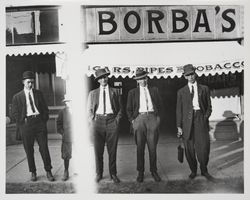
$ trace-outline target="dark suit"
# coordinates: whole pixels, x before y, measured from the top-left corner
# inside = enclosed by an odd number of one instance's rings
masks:
[[[118,125],[120,120],[122,116],[122,108],[121,97],[118,89],[113,88],[109,87],[109,94],[111,106],[113,114],[109,114],[105,116],[95,114],[98,108],[99,102],[100,88],[93,90],[89,93],[87,110],[88,112],[88,118],[90,126],[91,131],[93,135],[94,143],[95,154],[96,164],[96,174],[103,174],[103,157],[105,142],[107,143],[107,148],[109,156],[109,169],[110,175],[116,175],[117,171],[116,166],[116,158],[118,138]]]
[[[200,109],[199,111],[194,111],[193,108],[192,99],[188,85],[185,86],[178,91],[177,96],[177,106],[176,113],[177,127],[182,128],[185,148],[185,154],[189,165],[192,172],[196,173],[197,169],[197,165],[196,154],[200,164],[201,172],[203,173],[207,172],[207,166],[209,158],[210,146],[209,131],[209,127],[208,118],[210,117],[212,110],[210,96],[210,92],[208,87],[203,85],[197,84],[198,100],[199,105]]]
[[[149,87],[148,89],[152,102],[154,113],[146,114],[139,114],[140,102],[140,92],[139,88],[131,89],[128,94],[127,107],[127,113],[129,121],[131,122],[133,127],[137,148],[137,170],[140,172],[144,172],[144,158],[145,144],[148,144],[150,163],[150,172],[157,172],[156,159],[156,149],[158,141],[159,133],[160,115],[161,105],[162,105],[160,96],[157,87]]]
[[[34,103],[40,114],[36,118],[31,118],[27,117],[27,112],[26,99],[24,89],[18,93],[14,95],[12,102],[12,115],[16,122],[17,127],[16,134],[16,139],[22,139],[25,151],[27,156],[29,168],[30,172],[35,172],[36,170],[35,162],[34,157],[34,142],[36,138],[39,146],[39,150],[41,154],[44,163],[44,167],[47,172],[52,168],[50,156],[48,148],[47,139],[47,129],[46,124],[49,117],[48,114],[48,108],[45,101],[41,91],[33,89]]]

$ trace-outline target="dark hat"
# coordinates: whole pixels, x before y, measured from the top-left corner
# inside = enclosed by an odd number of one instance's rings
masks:
[[[95,73],[95,77],[96,75],[95,80],[97,80],[105,76],[106,76],[110,75],[110,72],[105,68],[102,68],[98,69]]]
[[[22,77],[23,80],[28,79],[35,79],[35,74],[31,71],[26,71],[24,72],[23,73],[23,79]]]
[[[186,76],[192,74],[194,74],[196,69],[195,68],[192,64],[188,64],[184,66],[183,67],[183,75]]]
[[[148,73],[149,72],[147,72],[142,69],[138,68],[136,71],[136,73],[134,77],[135,80],[145,79],[143,78],[147,77]]]

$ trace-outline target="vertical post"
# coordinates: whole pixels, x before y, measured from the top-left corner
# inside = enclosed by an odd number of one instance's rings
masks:
[[[94,157],[90,143],[89,138],[90,134],[88,130],[87,123],[86,105],[85,90],[86,90],[84,82],[85,70],[88,68],[83,58],[84,56],[85,46],[83,42],[85,32],[83,31],[84,25],[83,8],[79,2],[73,1],[64,5],[64,13],[66,14],[63,19],[65,25],[64,30],[67,31],[65,35],[66,41],[67,69],[68,75],[68,79],[66,79],[66,95],[70,96],[72,100],[72,104],[73,116],[72,114],[73,126],[72,128],[73,132],[73,140],[76,141],[74,152],[75,158],[76,158],[74,167],[76,171],[79,175],[79,180],[91,180],[90,181],[80,182],[76,184],[79,188],[79,192],[90,192],[92,193],[94,189],[94,175],[93,165],[91,162],[87,167],[84,160],[91,160],[94,164]],[[91,182],[92,179],[93,181],[92,185]],[[86,189],[83,191],[82,188]],[[86,159],[81,159],[84,157]]]

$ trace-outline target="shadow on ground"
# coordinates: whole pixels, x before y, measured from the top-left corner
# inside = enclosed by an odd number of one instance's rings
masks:
[[[167,181],[163,181],[158,183],[154,182],[146,182],[142,183],[130,182],[122,182],[118,184],[108,183],[100,183],[98,186],[98,193],[244,193],[243,178],[239,177],[241,178],[219,179],[217,183],[208,182],[207,180],[185,180]]]
[[[39,182],[37,183],[7,183],[6,186],[6,193],[9,194],[13,194],[32,193],[75,193],[76,191],[73,183],[49,183],[45,182],[43,183]]]

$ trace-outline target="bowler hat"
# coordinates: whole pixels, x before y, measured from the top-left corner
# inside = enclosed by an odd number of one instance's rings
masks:
[[[188,64],[184,66],[183,67],[183,75],[186,76],[192,74],[194,74],[196,69],[195,68],[192,64]]]
[[[24,72],[23,73],[23,77],[22,78],[23,80],[28,79],[35,79],[35,74],[31,71],[26,71]]]
[[[102,68],[98,69],[95,73],[95,77],[96,75],[95,80],[97,80],[103,77],[110,75],[110,72],[105,68]]]
[[[147,77],[148,73],[149,72],[147,72],[142,69],[138,68],[136,71],[136,73],[134,77],[135,80],[145,79],[143,78]]]

